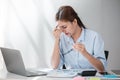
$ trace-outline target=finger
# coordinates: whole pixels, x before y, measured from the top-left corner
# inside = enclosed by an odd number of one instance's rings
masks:
[[[73,49],[82,50],[84,49],[84,46],[80,44],[77,44],[73,46],[75,48]]]
[[[56,29],[58,26],[57,24]]]
[[[56,28],[59,29],[61,27],[58,25],[56,25]]]
[[[77,50],[81,48],[82,48],[82,47],[78,45],[75,45],[73,46],[75,50],[76,48]]]
[[[78,43],[74,43],[77,45],[84,45],[82,43],[76,42]]]
[[[82,45],[80,44],[74,44],[74,47],[82,47]]]
[[[81,43],[77,43],[76,45],[81,46],[79,47],[85,48],[85,45]]]

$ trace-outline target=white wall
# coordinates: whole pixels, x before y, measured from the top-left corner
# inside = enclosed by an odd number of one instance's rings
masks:
[[[96,31],[100,33],[102,36],[105,42],[105,49],[110,51],[108,52],[110,52],[108,60],[108,68],[112,69],[113,68],[120,68],[119,58],[120,54],[119,53],[120,47],[119,43],[120,39],[119,35],[120,25],[120,0],[76,0],[78,1],[72,0],[33,0],[17,0],[17,2],[14,0],[1,0],[0,3],[0,12],[1,10],[0,19],[0,46],[10,47],[11,48],[15,48],[21,50],[23,58],[24,58],[25,64],[28,67],[50,67],[50,60],[53,44],[54,39],[53,41],[52,31],[55,25],[55,19],[54,17],[57,10],[61,5],[71,5],[75,9],[82,20],[86,27]]]
[[[0,47],[4,46],[4,38],[3,33],[5,22],[6,19],[4,18],[7,17],[3,15],[7,15],[4,13],[6,13],[4,5],[5,6],[7,6],[6,1],[7,0],[4,1],[0,0]],[[6,73],[6,72],[5,68],[6,70],[5,66],[4,61],[2,57],[1,50],[0,51],[0,69],[1,73],[0,71],[0,77],[4,76],[2,77],[6,76],[2,73]]]
[[[113,70],[113,68],[118,69],[120,69],[120,64],[119,60],[120,56],[120,41],[119,43],[120,39],[120,0],[103,0],[102,4],[103,8],[103,26],[102,24],[103,28],[103,31],[100,31],[103,33],[103,37],[105,42],[105,48],[110,51],[108,62],[108,68],[112,68]]]

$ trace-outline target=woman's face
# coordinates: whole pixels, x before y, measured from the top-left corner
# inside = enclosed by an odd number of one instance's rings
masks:
[[[64,21],[59,20],[58,22],[57,20],[57,25],[58,23],[57,28],[58,28],[62,30],[62,32],[64,32],[67,36],[71,36],[75,34],[76,29],[76,25],[77,25],[76,20],[72,21],[74,22]]]

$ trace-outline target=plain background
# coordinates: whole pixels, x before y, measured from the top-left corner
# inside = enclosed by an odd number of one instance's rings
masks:
[[[96,31],[101,34],[105,43],[105,50],[108,50],[109,52],[108,65],[108,69],[120,69],[119,57],[120,57],[120,7],[120,0],[42,0],[15,0],[0,0],[0,46],[4,47],[8,47],[18,49],[21,51],[26,67],[38,67],[36,68],[43,67],[50,67],[50,63],[51,55],[53,47],[54,39],[52,35],[52,31],[55,27],[55,25],[56,25],[54,16],[57,11],[58,8],[63,5],[70,5],[74,8],[85,25],[86,27]],[[4,65],[1,54],[0,57],[0,68],[3,69]]]

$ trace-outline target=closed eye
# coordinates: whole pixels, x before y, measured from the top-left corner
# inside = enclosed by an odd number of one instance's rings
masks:
[[[68,27],[67,26],[61,26],[63,30],[64,29]]]

